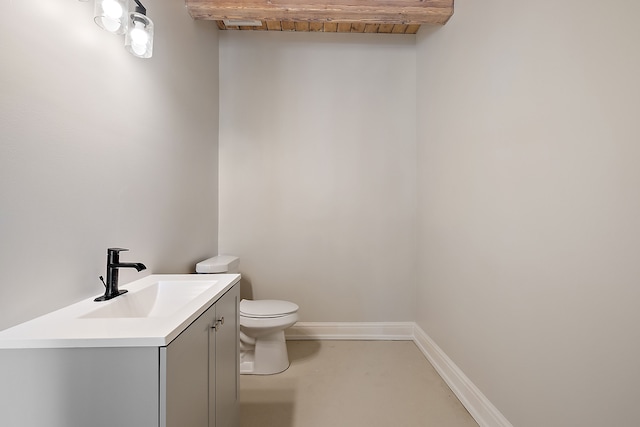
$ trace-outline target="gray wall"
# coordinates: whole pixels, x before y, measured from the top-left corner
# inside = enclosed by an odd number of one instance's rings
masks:
[[[640,167],[640,97],[639,2],[555,1],[529,2],[459,0],[454,17],[443,29],[421,30],[417,37],[419,201],[419,293],[418,324],[427,332],[515,426],[640,426],[637,404],[640,351],[640,285]]]
[[[416,174],[415,151],[415,37],[345,34],[238,32],[220,32],[220,252],[240,255],[244,296],[292,300],[298,304],[302,321],[405,321],[415,319],[415,204]]]
[[[217,30],[212,22],[193,22],[180,1],[149,1],[144,3],[156,26],[154,57],[145,61],[134,57],[124,50],[124,38],[106,33],[93,23],[93,2],[36,0],[27,2],[1,1],[0,49],[3,58],[0,70],[0,245],[0,330],[103,291],[97,276],[105,274],[106,248],[115,245],[132,249],[122,259],[144,262],[153,273],[179,273],[192,271],[195,260],[217,253],[217,191],[218,53]],[[122,272],[122,283],[138,278],[141,273]]]

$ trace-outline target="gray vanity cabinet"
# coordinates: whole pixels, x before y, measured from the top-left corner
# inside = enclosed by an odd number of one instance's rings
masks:
[[[160,427],[182,427],[186,426],[201,427],[237,427],[239,423],[239,329],[238,318],[239,290],[237,285],[232,288],[166,347],[160,348],[160,411],[161,415]]]
[[[229,290],[165,347],[113,347],[0,349],[0,426],[5,427],[239,427],[239,284],[234,284]]]

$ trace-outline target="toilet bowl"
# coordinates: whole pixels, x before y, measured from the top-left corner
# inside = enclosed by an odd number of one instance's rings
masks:
[[[266,375],[279,373],[289,368],[289,362],[284,332],[285,329],[295,324],[298,319],[297,311],[299,307],[292,302],[277,300],[252,300],[242,299],[239,304],[240,340],[240,374],[259,374]],[[239,260],[236,256],[221,255],[199,262],[196,266],[196,272],[208,274],[223,273],[238,273]]]
[[[298,318],[297,312],[299,307],[292,302],[277,300],[249,300],[243,299],[240,303],[240,374],[261,374],[265,375],[279,373],[289,368],[289,362],[285,339],[284,330],[294,324]]]

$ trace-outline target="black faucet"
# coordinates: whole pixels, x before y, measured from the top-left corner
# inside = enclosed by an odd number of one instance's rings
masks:
[[[95,299],[94,301],[104,301],[109,300],[127,292],[127,290],[118,290],[118,268],[135,268],[138,272],[146,269],[145,265],[141,263],[121,263],[119,260],[119,252],[124,251],[128,251],[128,249],[120,248],[110,248],[106,251],[108,252],[107,261],[107,279],[105,283],[101,275],[101,278],[106,289],[104,295]]]

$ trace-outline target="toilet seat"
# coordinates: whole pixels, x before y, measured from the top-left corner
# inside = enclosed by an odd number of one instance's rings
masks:
[[[297,312],[299,308],[297,304],[288,301],[274,300],[248,300],[244,299],[240,301],[239,307],[240,311],[240,316],[254,318],[269,318],[282,317]]]

